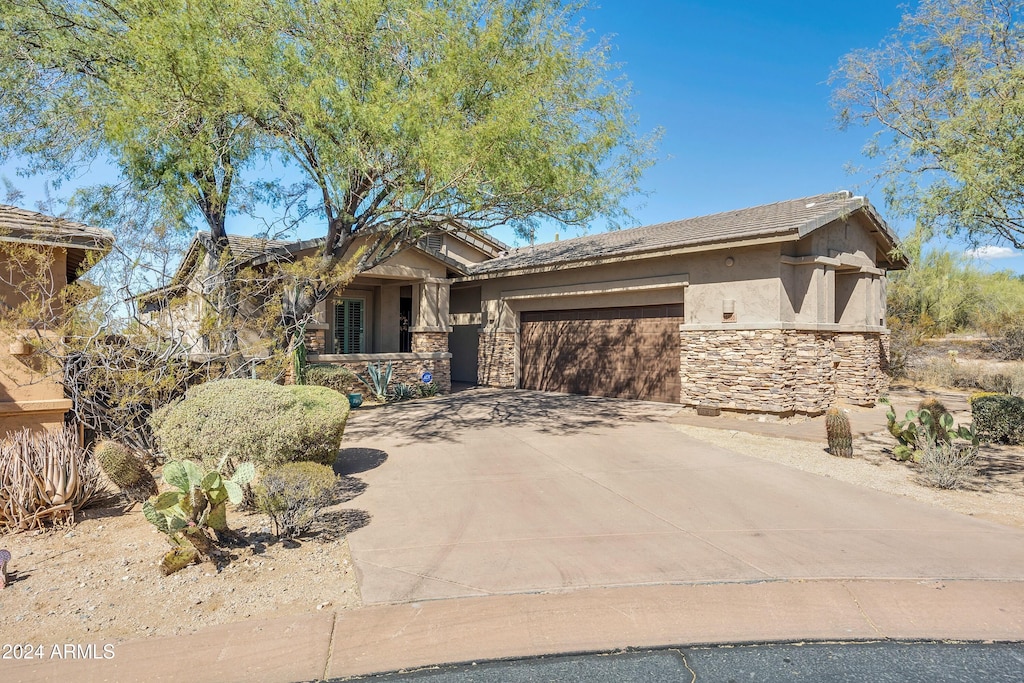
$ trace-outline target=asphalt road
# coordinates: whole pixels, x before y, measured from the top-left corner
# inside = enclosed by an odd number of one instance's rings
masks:
[[[697,648],[536,658],[432,668],[408,673],[385,674],[367,679],[376,681],[422,683],[471,683],[500,681],[511,683],[620,683],[626,681],[702,683],[796,683],[824,681],[831,683],[872,681],[878,683],[1019,683],[1024,680],[1024,644],[914,643],[877,642],[840,644],[795,644]]]

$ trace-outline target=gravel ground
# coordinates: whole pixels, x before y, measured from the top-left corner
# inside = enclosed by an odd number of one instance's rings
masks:
[[[138,507],[123,515],[119,509],[92,509],[84,511],[74,528],[0,536],[0,546],[11,550],[12,581],[0,594],[0,643],[117,642],[149,636],[187,634],[215,624],[322,609],[343,609],[359,606],[360,600],[354,569],[345,537],[324,541],[313,539],[285,545],[270,538],[265,517],[229,511],[229,524],[245,536],[251,545],[233,549],[231,563],[219,569],[209,563],[192,565],[166,578],[158,570],[159,559],[169,548],[166,538],[146,521]]]
[[[835,479],[940,506],[965,514],[1016,527],[1024,527],[1024,476],[1017,467],[1007,468],[998,466],[1008,460],[1024,461],[1024,448],[982,446],[979,475],[974,478],[970,489],[950,491],[932,488],[920,483],[914,463],[901,463],[892,459],[885,450],[891,438],[884,432],[854,441],[854,458],[841,458],[828,455],[825,444],[755,435],[733,430],[723,430],[677,424],[671,424],[674,428],[692,437],[733,451]]]

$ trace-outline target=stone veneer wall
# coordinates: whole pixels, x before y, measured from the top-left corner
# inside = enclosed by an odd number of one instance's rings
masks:
[[[308,354],[321,354],[325,352],[326,348],[326,330],[315,329],[305,331],[304,339],[306,350]]]
[[[833,340],[834,348],[839,360],[835,375],[836,399],[841,402],[870,406],[875,404],[879,396],[888,390],[889,382],[889,335],[882,333],[838,333]]]
[[[448,344],[448,332],[418,331],[412,331],[411,350],[414,353],[434,353],[439,352],[446,353],[449,351]]]
[[[515,331],[506,331],[482,330],[479,337],[478,356],[478,381],[479,385],[503,388],[516,388],[515,367],[516,357]]]
[[[421,375],[424,370],[431,372],[434,381],[440,388],[442,393],[449,393],[451,389],[451,359],[416,359],[414,360],[402,360],[380,361],[382,368],[390,362],[392,366],[392,382],[409,384],[415,387],[422,383]],[[354,373],[365,376],[368,362],[331,362],[332,365],[338,365],[344,367]]]
[[[681,403],[685,405],[709,404],[723,409],[785,415],[795,413],[815,415],[823,412],[835,402],[872,406],[887,386],[887,334],[878,332],[857,333],[789,330],[733,330],[681,331]]]

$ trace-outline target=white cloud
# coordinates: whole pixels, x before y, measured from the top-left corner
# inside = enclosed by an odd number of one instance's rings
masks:
[[[989,260],[1011,258],[1021,255],[1021,253],[1009,247],[993,246],[984,246],[965,251],[965,255],[969,257],[985,260]]]

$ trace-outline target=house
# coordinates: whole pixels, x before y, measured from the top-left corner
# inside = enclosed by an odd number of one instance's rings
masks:
[[[886,271],[904,268],[907,262],[893,253],[898,239],[866,199],[838,192],[690,219],[512,249],[484,234],[457,231],[430,237],[357,278],[345,291],[322,306],[308,333],[309,361],[342,364],[356,371],[377,360],[392,362],[401,381],[416,381],[426,370],[445,388],[455,382],[649,400],[778,415],[817,414],[836,402],[870,406],[887,385],[888,332],[885,326]],[[312,254],[315,243],[269,246]]]
[[[112,248],[114,236],[108,231],[0,203],[0,303],[6,313],[17,314],[17,328],[3,329],[0,341],[0,435],[22,428],[47,429],[62,427],[72,402],[65,397],[60,368],[34,348],[33,342],[47,336],[49,324],[62,314],[62,291]]]

